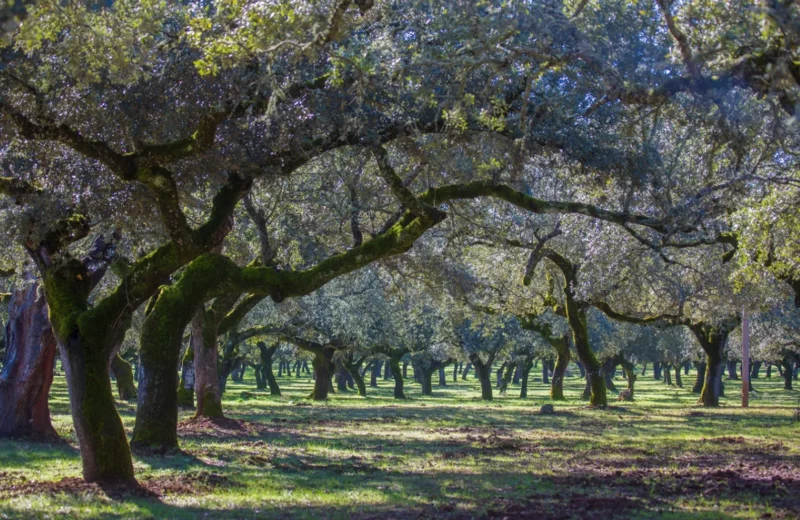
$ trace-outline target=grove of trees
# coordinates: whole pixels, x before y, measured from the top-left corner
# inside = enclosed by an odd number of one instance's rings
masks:
[[[751,315],[751,364],[776,366],[789,390],[800,363],[800,141],[796,110],[800,101],[800,6],[791,0],[714,1],[622,0],[303,0],[287,1],[41,0],[0,4],[0,206],[5,338],[0,390],[0,436],[53,439],[47,400],[56,359],[64,371],[86,481],[135,481],[131,450],[157,454],[178,449],[178,406],[193,406],[197,417],[223,418],[226,382],[253,370],[259,388],[280,395],[277,375],[314,372],[313,400],[327,400],[335,386],[368,395],[377,378],[391,373],[395,399],[406,399],[409,364],[425,396],[435,384],[474,373],[486,401],[520,379],[523,399],[534,363],[542,369],[554,401],[563,400],[563,378],[571,361],[585,374],[588,405],[605,409],[618,366],[628,378],[624,398],[636,399],[637,367],[648,366],[697,394],[702,407],[719,407],[724,373],[736,375],[743,311]],[[117,410],[117,398],[137,403],[130,439]],[[698,368],[698,381],[681,381],[686,366]]]

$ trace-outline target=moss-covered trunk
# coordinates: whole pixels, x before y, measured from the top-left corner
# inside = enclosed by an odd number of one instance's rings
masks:
[[[109,372],[109,364],[116,347],[120,344],[130,322],[109,321],[103,313],[104,307],[98,306],[90,309],[88,301],[91,285],[86,267],[80,261],[71,261],[44,273],[44,287],[50,312],[50,316],[68,386],[74,427],[79,444],[83,466],[83,476],[86,481],[134,481],[133,464],[125,430],[116,408]]]
[[[34,282],[17,289],[12,294],[8,308],[8,323],[5,331],[6,361],[0,376],[0,437],[16,437],[46,440],[59,437],[52,425],[49,410],[48,397],[53,378],[53,369],[56,350],[56,341],[51,326],[45,297],[38,284]]]
[[[126,401],[134,401],[137,397],[137,390],[134,381],[132,368],[130,363],[125,360],[117,353],[111,360],[110,368],[116,380],[118,392],[120,399]]]
[[[186,408],[194,408],[194,386],[195,382],[194,359],[194,350],[192,342],[190,341],[182,358],[177,400],[178,406]]]
[[[567,308],[568,318],[578,356],[583,366],[589,382],[590,394],[590,406],[603,408],[607,406],[607,390],[600,363],[591,348],[589,341],[589,336],[585,310],[579,309],[576,303],[570,303],[571,298],[569,298]]]

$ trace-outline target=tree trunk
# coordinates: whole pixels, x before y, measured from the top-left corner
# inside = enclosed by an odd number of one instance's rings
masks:
[[[728,379],[733,380],[739,380],[737,372],[737,362],[735,359],[727,360]]]
[[[793,375],[792,364],[791,360],[788,355],[784,357],[781,363],[783,369],[782,372],[784,380],[784,390],[793,390]]]
[[[510,382],[513,376],[516,371],[518,364],[517,362],[509,362],[506,366],[502,378],[500,388],[499,390],[502,396],[505,396]]]
[[[393,375],[395,383],[394,390],[394,399],[406,399],[404,392],[404,381],[400,365],[400,358],[403,356],[391,356],[387,365],[387,372]]]
[[[581,378],[585,378],[586,374],[585,368],[584,368],[583,364],[579,361],[577,361],[576,364],[578,367],[580,375]]]
[[[493,391],[491,377],[491,356],[487,363],[484,363],[477,354],[473,353],[470,357],[471,362],[474,367],[481,386],[481,398],[484,400],[493,400]]]
[[[432,377],[433,371],[429,368],[420,368],[420,381],[422,389],[422,396],[428,396],[432,395]]]
[[[653,376],[655,380],[661,380],[662,378],[662,367],[660,362],[656,360],[653,364]]]
[[[713,326],[701,323],[689,326],[706,354],[706,368],[704,384],[701,392],[700,401],[705,407],[719,407],[719,399],[723,391],[721,378],[723,367],[723,362],[722,358],[726,341],[731,330],[738,324],[738,320],[732,319],[718,326]]]
[[[529,375],[533,365],[533,361],[531,357],[527,357],[524,362],[521,372],[521,381],[520,398],[527,398],[528,388],[528,383]]]
[[[270,394],[274,396],[281,396],[281,391],[272,369],[273,360],[273,356],[276,351],[278,346],[277,344],[267,347],[262,341],[257,344],[259,351],[261,363],[260,365],[262,378],[262,385],[267,384],[270,389]],[[263,379],[267,379],[264,383]]]
[[[195,380],[195,391],[197,404],[195,417],[208,417],[212,418],[223,417],[220,383],[218,368],[219,359],[216,328],[214,323],[209,323],[210,319],[205,309],[201,307],[197,312],[191,323],[191,338],[194,348]]]
[[[750,379],[758,379],[759,377],[759,373],[762,365],[762,361],[755,361],[752,363],[751,374]]]
[[[195,380],[194,357],[194,348],[190,340],[181,362],[181,371],[177,396],[178,406],[188,408],[194,408],[194,388]]]
[[[669,364],[664,363],[662,366],[664,370],[664,383],[669,386],[672,386],[671,371],[671,367]]]
[[[340,392],[346,393],[348,391],[347,380],[348,379],[343,365],[339,362],[335,364],[335,377],[336,381],[337,389]]]
[[[564,400],[563,385],[565,375],[567,367],[570,361],[570,353],[568,339],[567,337],[551,340],[550,343],[556,350],[556,362],[554,368],[550,391],[551,400]]]
[[[629,392],[631,400],[634,398],[634,394],[635,384],[637,377],[636,371],[634,365],[630,362],[623,359],[621,363],[624,372],[626,376],[627,384],[627,389]]]
[[[467,380],[467,376],[469,372],[472,367],[472,363],[467,363],[467,364],[461,375],[462,379],[462,380],[466,381]]]
[[[458,381],[458,377],[460,364],[458,362],[454,363],[453,376],[453,383],[455,383]]]
[[[375,360],[372,368],[370,382],[370,387],[374,388],[378,388],[377,380],[381,372],[382,361],[378,360]]]
[[[446,387],[447,386],[445,370],[445,367],[440,367],[439,370],[439,381],[438,386],[442,387]]]
[[[684,387],[683,386],[681,376],[681,367],[680,367],[676,365],[675,368],[675,385],[680,388]]]
[[[394,367],[392,367],[392,363],[390,362],[386,363],[383,377],[385,381],[386,380],[393,376],[393,372],[392,371]],[[399,370],[399,360],[397,366],[398,374],[400,374]]]
[[[360,357],[355,361],[344,362],[344,367],[349,373],[353,380],[360,396],[364,397],[368,396],[361,369],[360,370],[362,363],[363,365],[364,357]]]
[[[769,379],[771,379],[772,373],[772,367],[773,367],[772,363],[768,363],[767,366],[767,370],[766,377]]]
[[[321,352],[316,352],[313,361],[315,376],[314,390],[309,397],[316,401],[326,401],[331,388],[333,372],[335,366],[332,360],[335,350],[329,347],[324,347]]]
[[[119,396],[121,400],[128,401],[132,401],[136,399],[137,395],[137,391],[134,382],[131,364],[123,359],[118,353],[111,360],[110,368],[113,373],[116,380]]]
[[[616,366],[618,362],[617,356],[615,356],[605,360],[602,365],[603,378],[607,389],[615,393],[619,393],[613,381],[613,375],[616,370]]]
[[[704,382],[704,376],[706,368],[706,363],[703,361],[695,361],[694,366],[696,370],[696,380],[691,391],[696,394],[701,394]]]
[[[508,362],[503,362],[499,368],[496,373],[496,386],[499,390],[500,389],[502,388],[503,376],[505,369],[508,364]]]
[[[646,375],[647,366],[647,362],[646,361],[643,365],[642,371],[641,374],[642,376]]]
[[[49,319],[46,299],[35,281],[13,291],[8,308],[9,320],[5,330],[6,361],[0,374],[0,437],[19,437],[45,440],[58,438],[57,434],[51,423],[48,401],[48,397],[53,377],[56,342]]]
[[[404,361],[402,365],[402,375],[404,379],[408,379],[407,370],[409,363],[408,361]]]
[[[589,337],[586,314],[586,310],[578,306],[571,296],[572,287],[566,287],[565,294],[570,295],[567,299],[567,314],[573,336],[573,341],[580,360],[584,367],[588,378],[590,389],[590,406],[604,408],[608,405],[606,385],[602,373],[602,367],[591,348],[589,341]]]
[[[550,384],[549,373],[549,364],[547,360],[542,360],[542,383],[546,385]]]

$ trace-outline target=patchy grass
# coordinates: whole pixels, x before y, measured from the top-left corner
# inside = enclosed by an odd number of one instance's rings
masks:
[[[433,397],[419,398],[420,385],[407,384],[408,401],[391,399],[392,382],[381,380],[366,399],[351,394],[334,396],[328,403],[309,405],[310,378],[280,378],[284,396],[277,399],[255,389],[254,380],[229,385],[224,405],[233,421],[184,424],[180,429],[182,454],[134,458],[142,490],[129,492],[85,484],[80,478],[80,459],[72,429],[63,377],[57,377],[51,397],[55,427],[68,442],[57,446],[0,439],[0,518],[84,517],[89,518],[416,518],[667,518],[800,518],[800,423],[793,420],[794,409],[800,406],[800,392],[783,391],[780,378],[755,380],[756,395],[747,411],[738,407],[739,382],[726,382],[727,397],[716,411],[697,408],[690,390],[694,374],[684,377],[685,388],[668,387],[648,375],[638,380],[636,401],[602,411],[589,409],[579,397],[584,385],[575,372],[566,381],[567,402],[555,403],[556,415],[537,414],[549,391],[538,375],[531,380],[528,400],[517,399],[518,386],[489,404],[479,400],[479,386],[475,379],[453,383],[450,371],[447,387],[435,387]],[[119,409],[127,428],[132,429],[134,406],[120,402]]]

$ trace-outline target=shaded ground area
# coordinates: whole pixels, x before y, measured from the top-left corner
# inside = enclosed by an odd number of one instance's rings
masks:
[[[389,399],[390,382],[382,382],[368,399],[339,394],[328,404],[308,406],[302,398],[310,389],[309,379],[281,379],[285,397],[275,399],[258,392],[255,398],[239,399],[243,390],[253,391],[253,382],[231,385],[225,404],[233,420],[189,420],[189,412],[179,426],[183,453],[137,457],[135,462],[141,488],[132,490],[83,483],[60,378],[52,396],[57,428],[70,442],[46,446],[18,441],[0,441],[0,518],[42,518],[68,515],[90,518],[516,518],[546,519],[671,518],[800,518],[800,425],[793,417],[800,393],[780,390],[780,381],[758,381],[761,393],[749,411],[735,407],[733,400],[718,410],[701,410],[690,405],[695,398],[687,391],[642,378],[637,401],[603,411],[589,410],[577,397],[583,385],[577,377],[568,379],[568,394],[576,400],[556,404],[556,415],[538,415],[548,388],[533,380],[531,398],[522,400],[509,396],[487,404],[477,400],[477,381],[462,381],[437,390],[432,397],[399,402]],[[132,426],[133,406],[120,405],[126,426]],[[420,389],[412,384],[409,395]]]

